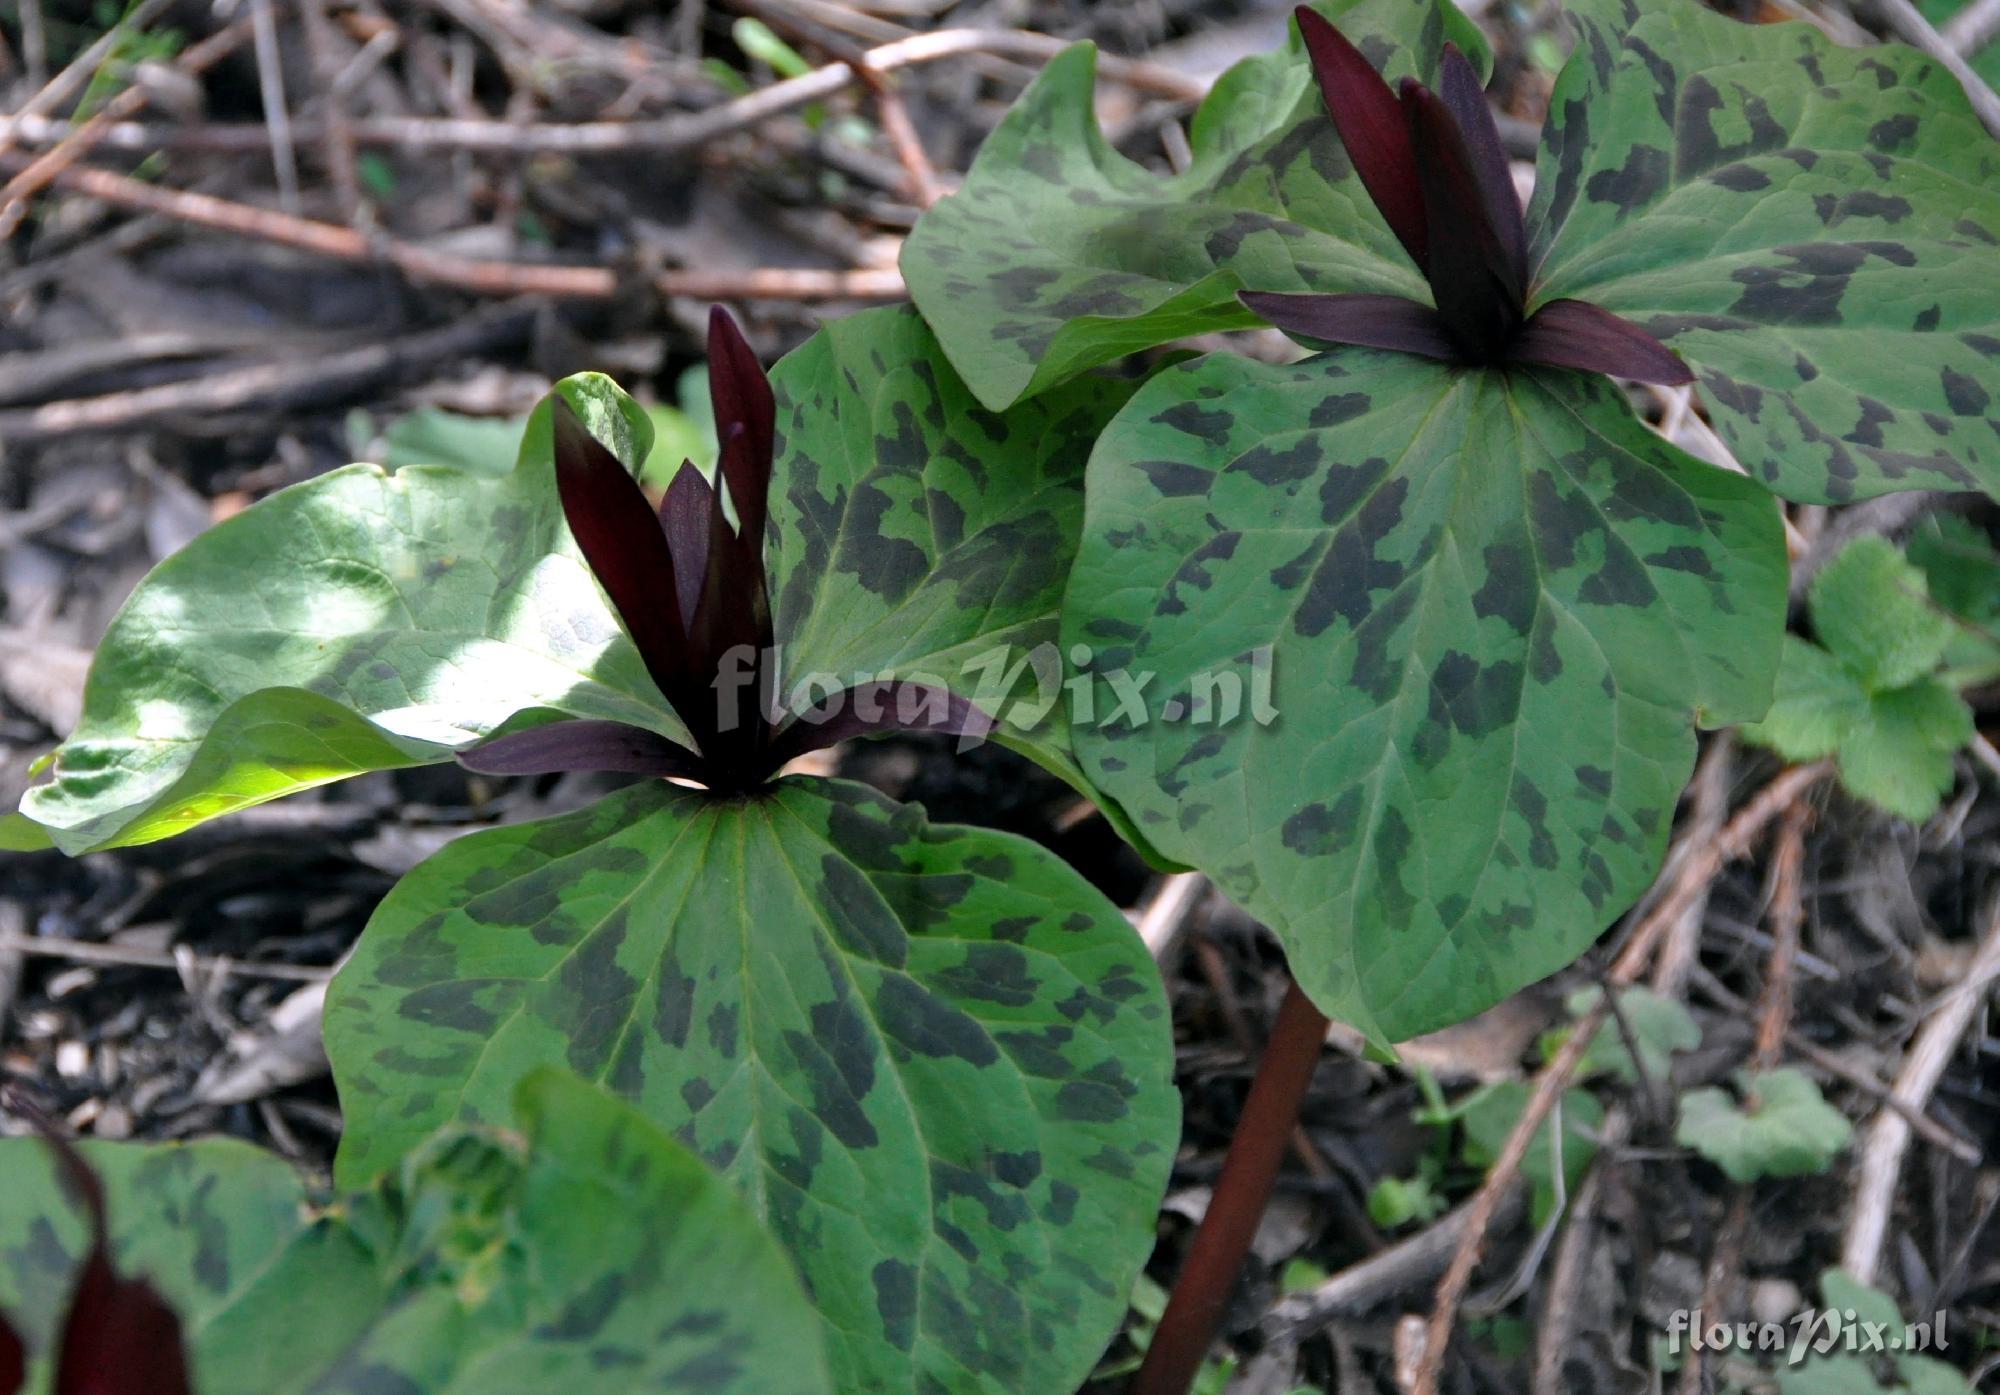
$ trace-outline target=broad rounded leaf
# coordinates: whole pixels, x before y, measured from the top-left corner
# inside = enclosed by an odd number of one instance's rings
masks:
[[[1683,1095],[1674,1141],[1701,1154],[1737,1183],[1751,1182],[1768,1177],[1789,1177],[1823,1172],[1852,1136],[1852,1126],[1840,1111],[1828,1104],[1811,1078],[1795,1068],[1787,1067],[1765,1073],[1743,1073],[1737,1082],[1746,1099],[1741,1104],[1722,1088],[1703,1088]]]
[[[850,686],[881,678],[925,683],[957,693],[1000,721],[993,738],[1024,752],[1099,801],[1109,819],[1144,848],[1144,840],[1115,804],[1087,786],[1074,761],[1060,688],[1066,674],[1056,645],[1059,609],[1082,523],[1084,470],[1095,437],[1133,390],[1132,383],[1086,377],[997,415],[981,407],[951,367],[925,322],[908,308],[883,308],[838,319],[778,364],[772,376],[780,414],[769,555],[786,701],[795,711]]]
[[[499,479],[438,467],[350,466],[277,493],[202,534],[146,577],[113,621],[91,667],[80,724],[57,753],[52,782],[29,790],[22,809],[69,853],[152,841],[207,818],[362,771],[440,760],[520,713],[540,709],[642,725],[680,739],[682,728],[652,684],[570,540],[550,478],[547,403],[531,419],[519,467]],[[580,374],[561,389],[597,435],[636,460],[648,441],[644,415],[602,377]]]
[[[915,302],[936,330],[953,362],[981,401],[996,409],[1127,354],[1187,335],[1259,324],[1235,299],[1236,291],[1362,290],[1427,298],[1423,281],[1357,181],[1294,31],[1286,49],[1240,62],[1220,78],[1190,124],[1192,164],[1178,175],[1159,175],[1128,160],[1107,143],[1093,115],[1094,49],[1080,44],[1054,59],[985,142],[960,191],[928,211],[904,246],[901,266]],[[1488,54],[1477,29],[1444,0],[1336,0],[1317,5],[1391,77],[1418,71],[1428,77],[1447,38],[1484,65]]]
[[[691,1145],[739,1189],[794,1256],[815,1298],[839,1388],[892,1392],[1073,1390],[1112,1333],[1146,1253],[1178,1125],[1165,1006],[1156,969],[1119,912],[1049,853],[1001,833],[925,824],[921,812],[853,784],[791,780],[755,798],[723,803],[657,781],[616,794],[575,815],[466,836],[418,867],[385,899],[328,998],[327,1041],[348,1122],[336,1174],[352,1182],[391,1166],[416,1136],[447,1118],[497,1118],[512,1079],[534,1064],[559,1063],[602,1082]]]
[[[459,1130],[430,1141],[379,1185],[320,1210],[282,1159],[227,1140],[182,1145],[84,1144],[81,1151],[105,1182],[116,1267],[151,1282],[179,1315],[201,1395],[544,1395],[552,1388],[601,1389],[608,1370],[631,1395],[823,1395],[830,1390],[804,1297],[787,1260],[732,1191],[633,1110],[551,1070],[522,1083],[512,1113],[527,1141]],[[24,1338],[30,1358],[29,1392],[42,1393],[71,1278],[89,1244],[87,1224],[61,1186],[39,1139],[0,1140],[0,1310]]]
[[[1662,339],[1696,369],[1717,428],[1750,470],[1788,498],[1841,501],[1902,489],[2000,488],[2000,150],[1973,115],[1957,83],[1933,61],[1901,45],[1842,49],[1805,23],[1741,25],[1688,0],[1570,0],[1580,39],[1554,90],[1529,226],[1536,229],[1536,300],[1575,297],[1619,313]]]
[[[1065,606],[1064,643],[1091,646],[1096,721],[1076,725],[1084,765],[1166,853],[1198,865],[1285,941],[1293,972],[1323,1008],[1384,1040],[1401,1039],[1463,1018],[1571,961],[1643,888],[1658,866],[1669,812],[1693,763],[1694,725],[1754,718],[1768,705],[1783,618],[1786,564],[1774,503],[1749,480],[1696,462],[1643,428],[1607,381],[1558,371],[1462,372],[1410,356],[1350,350],[1276,368],[1220,354],[1167,370],[1145,385],[1105,433],[1092,459],[1085,534]],[[1251,699],[1267,667],[1275,718],[1260,722]]]

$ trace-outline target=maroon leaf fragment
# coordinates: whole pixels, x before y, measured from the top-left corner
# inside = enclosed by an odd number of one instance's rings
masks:
[[[899,680],[874,680],[835,693],[800,714],[777,735],[770,752],[775,765],[809,752],[829,747],[851,737],[896,731],[929,732],[983,738],[993,729],[993,719],[969,701],[935,685]]]
[[[58,1340],[52,1395],[193,1395],[179,1318],[148,1281],[118,1276],[111,1264],[105,1198],[101,1181],[82,1155],[55,1131],[49,1119],[17,1096],[8,1104],[33,1122],[54,1155],[61,1180],[87,1211],[92,1233],[91,1247],[80,1270]],[[0,1395],[12,1395],[25,1380],[25,1358],[22,1342],[4,1320],[0,1320]]]
[[[559,393],[551,397],[555,473],[564,514],[591,569],[610,598],[656,684],[675,706],[688,694],[691,683],[685,635],[667,536],[636,480],[608,449],[595,440]]]
[[[1450,113],[1463,140],[1488,225],[1493,230],[1503,257],[1504,280],[1510,293],[1517,301],[1526,293],[1527,275],[1525,222],[1496,123],[1474,67],[1454,45],[1446,43],[1440,65],[1440,82],[1436,93]]]
[[[701,778],[702,764],[697,754],[650,730],[608,720],[568,720],[490,739],[457,754],[459,764],[477,773],[497,775],[526,775],[574,771],[614,772],[663,777]]]
[[[1451,111],[1440,98],[1410,79],[1401,86],[1401,100],[1409,125],[1430,236],[1430,259],[1427,272],[1438,311],[1448,330],[1475,362],[1489,362],[1501,357],[1521,322],[1521,300],[1509,255],[1490,219],[1472,156]]]
[[[178,1317],[145,1280],[119,1278],[109,1265],[100,1215],[96,1241],[80,1277],[63,1330],[53,1395],[192,1395]]]
[[[0,1395],[17,1395],[25,1380],[26,1359],[24,1346],[19,1336],[7,1322],[4,1317],[0,1317]]]
[[[1433,308],[1400,296],[1370,294],[1294,294],[1247,291],[1239,293],[1238,300],[1254,313],[1285,332],[1330,342],[1407,352],[1449,362],[1459,362],[1464,356]]]
[[[1429,230],[1408,128],[1394,92],[1361,52],[1327,19],[1303,4],[1294,11],[1323,98],[1356,173],[1393,233],[1420,269],[1428,268]]]
[[[1684,362],[1645,330],[1599,306],[1572,299],[1551,301],[1536,311],[1516,337],[1510,356],[1513,361],[1574,369],[1667,386],[1686,385],[1696,379]]]

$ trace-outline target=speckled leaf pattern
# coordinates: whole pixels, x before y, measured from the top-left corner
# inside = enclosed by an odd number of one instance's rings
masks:
[[[146,577],[113,622],[91,668],[81,722],[58,753],[52,783],[30,790],[22,806],[69,853],[155,840],[218,814],[365,770],[436,761],[528,709],[616,719],[679,736],[682,728],[650,681],[567,534],[549,472],[547,404],[532,417],[520,467],[497,479],[436,466],[391,472],[356,464],[280,492],[202,534]],[[645,416],[603,377],[582,374],[564,383],[565,394],[596,431],[636,460],[647,445]]]
[[[1983,131],[1953,79],[1928,58],[1900,45],[1842,49],[1805,23],[1744,26],[1686,0],[1570,0],[1580,40],[1553,94],[1530,223],[1536,234],[1537,300],[1576,296],[1628,317],[1662,338],[1697,370],[1717,428],[1755,475],[1789,498],[1840,501],[1901,489],[2000,488],[2000,147]]]
[[[391,1165],[415,1137],[449,1117],[494,1118],[523,1068],[555,1062],[601,1082],[691,1145],[735,1185],[792,1253],[819,1310],[837,1388],[886,1392],[1037,1392],[1075,1389],[1111,1335],[1145,1254],[1178,1128],[1166,1011],[1157,971],[1120,913],[1061,862],[1030,843],[988,831],[926,824],[920,811],[853,784],[793,779],[754,799],[722,803],[656,781],[613,795],[578,814],[466,836],[417,868],[386,899],[328,997],[327,1040],[349,1125],[336,1173],[351,1182]]]
[[[1132,383],[1095,377],[1078,380],[1000,414],[982,408],[950,365],[924,321],[908,308],[883,308],[836,320],[776,366],[772,376],[780,414],[773,489],[770,563],[786,700],[810,677],[807,699],[877,675],[932,682],[975,702],[1002,723],[993,735],[1082,788],[1058,691],[1065,674],[1055,649],[1061,600],[1082,522],[1084,469],[1096,436],[1134,389]],[[1113,803],[1104,800],[1105,813],[1143,847],[1143,840]]]
[[[179,1313],[201,1395],[542,1395],[553,1389],[603,1390],[608,1372],[632,1395],[827,1395],[831,1388],[809,1330],[813,1319],[789,1262],[733,1192],[632,1109],[558,1071],[540,1071],[520,1085],[511,1117],[525,1138],[459,1130],[428,1141],[376,1187],[319,1208],[284,1161],[230,1140],[181,1145],[83,1144],[84,1155],[105,1179],[117,1266],[151,1281]],[[57,1182],[43,1143],[23,1138],[0,1140],[0,1309],[27,1341],[31,1395],[47,1391],[48,1361],[72,1275],[88,1243],[86,1223]]]
[[[1751,481],[1695,461],[1644,429],[1608,381],[1560,371],[1467,373],[1406,355],[1349,350],[1280,368],[1218,354],[1164,371],[1145,386],[1108,429],[1090,463],[1090,506],[1064,619],[1064,643],[1092,646],[1097,720],[1076,730],[1085,765],[1167,853],[1194,861],[1284,940],[1293,972],[1323,1008],[1388,1041],[1464,1018],[1572,960],[1640,891],[1657,868],[1672,807],[1692,764],[1695,725],[1756,717],[1768,704],[1784,611],[1785,558],[1774,504]],[[1269,646],[1276,720],[1228,719],[1228,683],[1252,690],[1256,650]],[[1133,723],[1115,679],[1140,689],[1148,720]]]
[[[1080,44],[1054,59],[984,143],[960,191],[929,210],[906,243],[901,265],[913,299],[939,333],[947,353],[979,399],[996,409],[1134,351],[1189,335],[1262,323],[1236,304],[1235,291],[1362,290],[1425,298],[1424,283],[1368,200],[1325,111],[1295,33],[1284,50],[1246,60],[1224,74],[1191,122],[1189,169],[1167,177],[1134,164],[1108,145],[1093,116],[1094,49]],[[1392,77],[1430,69],[1447,37],[1484,66],[1487,52],[1477,30],[1446,0],[1339,0],[1318,5]]]

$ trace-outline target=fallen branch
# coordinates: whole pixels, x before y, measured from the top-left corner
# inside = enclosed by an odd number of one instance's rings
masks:
[[[506,121],[396,117],[355,118],[346,125],[356,146],[392,147],[407,153],[464,152],[522,155],[556,154],[573,156],[638,152],[658,154],[697,149],[716,140],[831,97],[861,79],[852,64],[842,60],[708,109],[647,120],[525,125]],[[990,53],[1049,59],[1069,45],[1051,36],[1017,31],[952,29],[920,34],[863,52],[858,61],[877,75],[959,54]],[[242,123],[185,126],[114,122],[101,134],[100,144],[139,153],[179,149],[247,153],[267,151],[269,136],[261,125]],[[1100,55],[1100,75],[1153,95],[1192,104],[1206,95],[1203,83],[1158,65]],[[26,108],[0,120],[0,150],[16,139],[41,143],[63,138],[72,128]],[[323,121],[302,120],[292,123],[292,135],[299,141],[324,139]]]
[[[434,251],[386,237],[373,238],[355,229],[307,219],[199,193],[164,189],[107,170],[74,166],[55,175],[57,186],[124,207],[140,209],[181,221],[345,261],[360,263],[388,262],[414,282],[451,286],[480,294],[606,300],[623,289],[616,271],[605,267],[485,261]],[[892,268],[874,269],[755,268],[744,270],[679,269],[655,274],[651,283],[661,294],[711,300],[742,299],[896,299],[904,293],[900,274]],[[0,155],[0,169],[21,167],[17,157]]]
[[[1963,979],[1934,1004],[1931,1014],[1917,1034],[1892,1090],[1892,1099],[1921,1112],[1991,984],[2000,977],[2000,903],[1989,911],[1987,925]],[[1902,1161],[1912,1129],[1904,1113],[1886,1108],[1877,1114],[1865,1130],[1842,1248],[1841,1267],[1864,1285],[1874,1282]]]
[[[1674,883],[1628,934],[1606,977],[1607,990],[1578,1021],[1553,1057],[1539,1071],[1522,1112],[1468,1208],[1468,1222],[1438,1289],[1411,1395],[1435,1395],[1457,1311],[1469,1283],[1501,1196],[1514,1179],[1528,1150],[1608,1014],[1612,991],[1631,985],[1645,967],[1659,938],[1725,865],[1744,854],[1767,825],[1830,773],[1831,765],[1825,762],[1787,768],[1771,781],[1727,823],[1713,841],[1682,858]]]
[[[333,401],[417,367],[433,368],[441,361],[526,340],[542,307],[533,301],[495,307],[445,327],[344,351],[231,369],[197,379],[86,398],[54,402],[28,409],[0,412],[0,440],[16,443],[87,432],[122,430],[167,417],[211,415],[257,405],[303,406]]]

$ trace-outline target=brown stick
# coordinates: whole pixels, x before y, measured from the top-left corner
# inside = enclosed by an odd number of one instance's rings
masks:
[[[1328,1021],[1295,982],[1290,985],[1229,1146],[1224,1165],[1168,1303],[1131,1388],[1131,1395],[1185,1395],[1212,1343],[1228,1299],[1264,1209],[1326,1035]]]
[[[466,151],[505,154],[590,154],[641,151],[660,153],[689,150],[832,96],[859,79],[853,66],[840,61],[706,110],[643,121],[607,121],[525,126],[507,121],[391,117],[357,118],[349,126],[357,146],[394,146],[407,152]],[[924,33],[861,54],[867,68],[880,73],[967,53],[1009,53],[1047,59],[1068,45],[1050,36],[1013,31],[954,29]],[[185,147],[238,152],[266,150],[269,138],[262,127],[245,123],[183,127],[115,123],[104,143],[137,152]],[[1206,91],[1199,82],[1159,66],[1104,56],[1097,61],[1102,76],[1171,100],[1197,102]],[[56,140],[69,129],[25,108],[11,117],[0,117],[0,150],[15,140]],[[318,139],[324,134],[320,122],[300,121],[293,124],[295,139]]]
[[[1478,1261],[1494,1207],[1519,1168],[1536,1135],[1607,1016],[1611,992],[1605,992],[1581,1018],[1556,1053],[1538,1072],[1527,1103],[1470,1205],[1468,1223],[1452,1261],[1438,1287],[1412,1395],[1435,1395],[1458,1308]],[[1734,816],[1712,842],[1683,859],[1674,885],[1630,932],[1606,976],[1613,991],[1633,983],[1647,963],[1655,944],[1671,923],[1727,863],[1744,854],[1763,828],[1828,774],[1832,767],[1824,761],[1783,770]]]
[[[534,295],[572,299],[606,299],[620,290],[617,275],[609,268],[485,261],[432,251],[387,237],[372,239],[357,230],[293,216],[200,193],[164,189],[102,169],[75,166],[54,176],[58,186],[125,207],[142,209],[182,221],[350,262],[388,261],[413,281],[452,286],[482,294],[507,296]],[[763,268],[744,270],[684,269],[659,273],[652,281],[661,294],[706,299],[895,299],[904,294],[900,274],[893,269]],[[0,155],[0,169],[19,166],[16,157]]]
[[[150,89],[136,84],[119,93],[81,125],[67,128],[69,133],[53,147],[30,163],[0,189],[0,239],[10,235],[27,211],[28,200],[101,141],[113,125],[145,107],[150,100]],[[238,21],[185,50],[173,66],[188,76],[199,75],[236,49],[251,32],[247,21]]]
[[[17,110],[15,116],[40,116],[53,111],[80,87],[129,31],[135,31],[166,10],[173,0],[141,0],[118,24],[113,26],[76,56],[70,63]],[[8,127],[0,124],[0,153],[12,147],[13,138]]]

